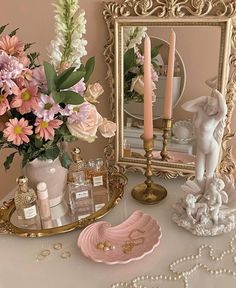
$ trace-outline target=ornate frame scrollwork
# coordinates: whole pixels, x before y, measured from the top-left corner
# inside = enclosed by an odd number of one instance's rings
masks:
[[[235,134],[231,130],[231,122],[233,111],[235,107],[236,93],[236,1],[232,0],[123,0],[120,4],[114,1],[104,2],[104,9],[103,14],[107,26],[109,37],[106,44],[104,53],[108,71],[106,77],[109,81],[111,91],[109,99],[113,119],[116,119],[117,114],[116,107],[116,100],[115,96],[116,92],[115,81],[116,76],[115,73],[115,23],[118,17],[130,17],[140,19],[147,19],[151,16],[165,21],[170,20],[182,22],[186,18],[194,20],[207,17],[212,19],[216,18],[221,19],[231,19],[232,23],[232,33],[230,41],[231,49],[230,56],[224,64],[229,72],[227,77],[226,94],[226,100],[228,108],[225,131],[222,143],[222,156],[219,164],[218,169],[221,174],[226,174],[233,179],[233,173],[236,167],[236,162],[232,154],[232,145],[231,141]],[[191,175],[195,172],[190,169],[180,169],[178,165],[176,167],[174,164],[168,168],[161,164],[157,167],[158,171],[154,171],[155,174],[164,178],[174,178],[178,176],[184,176]],[[128,162],[119,164],[122,170],[128,169],[145,171],[138,162],[126,161]],[[113,143],[113,148],[115,152],[115,144]]]

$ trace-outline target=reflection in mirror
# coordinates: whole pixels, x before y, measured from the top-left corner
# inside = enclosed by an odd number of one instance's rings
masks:
[[[173,86],[173,119],[172,128],[169,134],[167,147],[170,158],[167,162],[174,163],[180,163],[194,165],[196,152],[193,127],[191,119],[192,115],[184,111],[181,107],[183,103],[199,96],[207,95],[211,95],[211,89],[207,80],[221,73],[222,67],[220,63],[221,41],[221,27],[213,26],[191,27],[186,25],[179,27],[148,27],[144,26],[124,27],[123,31],[124,53],[124,103],[123,128],[124,142],[123,157],[130,158],[138,158],[143,157],[144,153],[143,148],[143,143],[140,137],[143,133],[143,44],[145,35],[148,34],[151,39],[152,47],[152,64],[153,98],[154,132],[156,137],[154,144],[154,150],[153,154],[154,160],[161,160],[160,153],[163,144],[162,135],[162,121],[163,101],[165,93],[165,83],[167,69],[170,31],[174,29],[176,36],[176,53]],[[216,88],[221,89],[219,85],[216,80]]]

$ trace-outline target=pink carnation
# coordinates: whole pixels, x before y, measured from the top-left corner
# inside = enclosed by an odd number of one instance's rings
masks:
[[[17,86],[15,82],[16,79],[20,76],[22,72],[24,67],[23,66],[15,57],[7,55],[5,52],[0,52],[0,88],[3,88],[8,94],[12,94],[12,89],[16,88]]]

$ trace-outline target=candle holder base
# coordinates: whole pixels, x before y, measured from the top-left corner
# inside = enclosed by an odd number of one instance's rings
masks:
[[[139,184],[132,189],[131,193],[133,198],[139,202],[143,204],[150,205],[156,204],[163,200],[167,195],[167,190],[162,186],[158,184],[152,183],[150,188],[148,189],[147,190],[147,185],[144,183],[140,184]]]

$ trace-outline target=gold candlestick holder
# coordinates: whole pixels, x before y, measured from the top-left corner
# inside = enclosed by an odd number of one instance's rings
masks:
[[[147,160],[147,165],[145,174],[146,178],[147,178],[145,182],[141,184],[139,184],[133,188],[131,193],[133,198],[139,202],[143,204],[147,204],[150,205],[158,203],[162,200],[167,196],[167,190],[162,186],[153,182],[151,178],[152,178],[153,173],[152,172],[152,153],[154,145],[154,138],[149,140],[145,140],[143,136],[141,136],[144,142],[144,148],[146,152],[145,156]]]
[[[168,161],[170,159],[170,155],[169,157],[167,147],[168,140],[168,136],[169,132],[171,129],[172,123],[172,119],[164,119],[162,120],[162,124],[163,136],[162,134],[163,140],[163,144],[162,149],[160,154],[162,159],[162,161]]]

